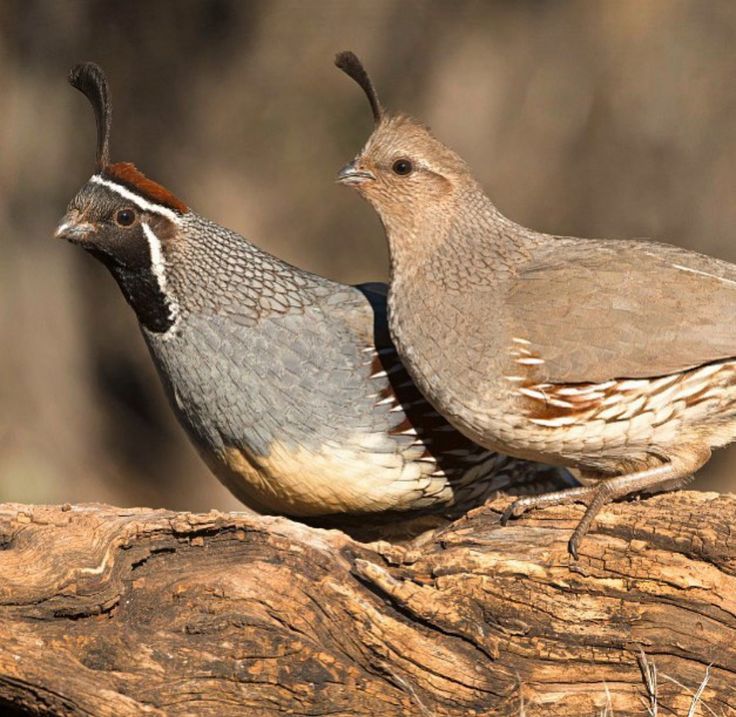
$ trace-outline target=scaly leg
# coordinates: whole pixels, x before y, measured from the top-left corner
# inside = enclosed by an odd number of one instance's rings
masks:
[[[587,506],[586,512],[573,533],[569,542],[569,551],[576,560],[579,545],[600,509],[608,502],[635,493],[672,489],[681,485],[710,458],[711,452],[707,446],[697,446],[681,452],[671,458],[670,462],[653,468],[602,480],[598,485],[573,488],[545,495],[524,497],[511,504],[502,515],[501,524],[505,525],[511,517],[518,517],[532,508],[545,507],[581,502]]]

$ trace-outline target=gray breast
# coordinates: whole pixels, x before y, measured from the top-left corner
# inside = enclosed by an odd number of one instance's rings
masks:
[[[147,333],[147,339],[177,414],[215,473],[240,498],[258,509],[300,516],[441,508],[482,496],[512,475],[519,476],[518,463],[476,446],[449,426],[429,405],[408,377],[387,334],[384,297],[339,286],[290,313],[274,313],[248,325],[229,315],[190,314],[180,323],[177,334],[166,339]]]

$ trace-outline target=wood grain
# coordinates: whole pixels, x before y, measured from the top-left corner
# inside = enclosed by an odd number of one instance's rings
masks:
[[[606,508],[583,543],[579,562],[568,557],[565,544],[582,508],[568,507],[536,512],[502,529],[497,522],[507,498],[477,510],[416,546],[355,542],[339,531],[310,528],[286,519],[222,513],[197,514],[91,505],[53,507],[0,505],[0,704],[7,714],[60,715],[366,715],[646,715],[655,690],[660,715],[686,715],[710,664],[709,681],[693,714],[736,715],[736,535],[736,497],[689,491]],[[657,689],[647,689],[644,673],[657,667]]]

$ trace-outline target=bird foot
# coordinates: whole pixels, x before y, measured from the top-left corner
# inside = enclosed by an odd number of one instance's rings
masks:
[[[511,517],[517,517],[531,509],[581,502],[587,506],[585,513],[573,532],[568,543],[568,550],[574,559],[578,559],[578,549],[596,516],[604,505],[611,501],[625,497],[633,493],[653,493],[680,487],[692,473],[705,463],[710,455],[710,450],[705,447],[699,447],[674,458],[671,462],[645,470],[602,480],[595,485],[572,488],[544,495],[523,497],[515,501],[504,511],[500,523],[505,526]]]
[[[506,525],[509,519],[518,517],[530,510],[574,503],[589,503],[598,487],[581,486],[541,495],[527,496],[518,499],[506,508],[500,519],[501,525]]]

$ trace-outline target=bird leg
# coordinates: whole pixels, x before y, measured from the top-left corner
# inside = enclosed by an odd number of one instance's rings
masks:
[[[679,488],[710,458],[711,452],[707,446],[696,446],[671,457],[670,462],[656,467],[603,480],[596,485],[579,487],[537,496],[528,496],[518,499],[505,510],[501,518],[501,524],[505,525],[511,517],[518,517],[530,509],[575,503],[584,503],[587,507],[585,513],[575,529],[569,541],[569,551],[576,560],[578,546],[589,529],[592,522],[600,510],[607,502],[624,497],[632,493],[655,492]]]
[[[520,516],[529,510],[535,508],[543,508],[580,502],[587,504],[592,498],[597,488],[596,486],[579,486],[549,493],[525,496],[514,501],[504,512],[500,521],[505,526],[510,518]]]

